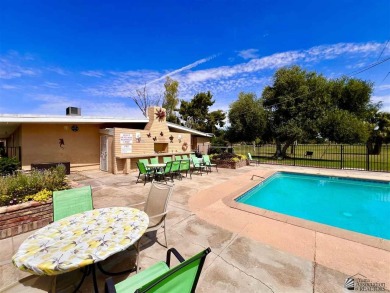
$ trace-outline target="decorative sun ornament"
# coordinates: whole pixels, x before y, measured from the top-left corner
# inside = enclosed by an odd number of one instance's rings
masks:
[[[166,112],[164,111],[160,108],[161,109],[157,110],[155,114],[157,119],[161,122],[165,117],[166,116]]]

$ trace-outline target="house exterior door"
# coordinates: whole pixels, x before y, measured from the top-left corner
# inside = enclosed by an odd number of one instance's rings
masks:
[[[103,135],[105,136],[100,136],[100,170],[105,171],[107,172],[108,170],[108,136],[107,136]]]

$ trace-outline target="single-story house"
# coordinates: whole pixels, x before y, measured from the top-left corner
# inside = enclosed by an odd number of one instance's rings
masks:
[[[165,109],[160,107],[149,107],[148,112],[148,118],[142,119],[95,117],[82,117],[80,108],[68,107],[64,116],[33,115],[22,115],[0,114],[0,149],[3,148],[9,156],[15,156],[19,159],[24,170],[29,170],[33,167],[61,163],[67,164],[71,170],[98,169],[116,174],[120,172],[127,173],[131,170],[137,169],[136,162],[141,158],[159,157],[160,162],[163,156],[171,156],[183,154],[189,154],[195,151],[206,153],[209,146],[211,135],[175,124],[166,121]]]

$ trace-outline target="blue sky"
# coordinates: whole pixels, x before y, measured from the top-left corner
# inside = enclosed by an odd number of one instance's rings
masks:
[[[212,1],[110,1],[38,0],[34,1],[0,0],[0,114],[38,114],[63,115],[67,106],[81,107],[83,116],[128,116],[141,119],[142,114],[130,97],[135,95],[136,91],[146,85],[150,96],[158,97],[163,94],[165,77],[170,76],[180,82],[179,97],[189,101],[197,92],[211,90],[216,101],[212,109],[221,109],[226,111],[241,91],[254,92],[260,96],[264,86],[271,84],[272,74],[282,66],[299,65],[308,70],[314,70],[329,78],[334,78],[355,73],[371,64],[390,57],[390,0],[364,1],[360,0],[316,1]],[[383,101],[383,110],[390,112],[390,60],[354,76],[375,83],[373,101]]]

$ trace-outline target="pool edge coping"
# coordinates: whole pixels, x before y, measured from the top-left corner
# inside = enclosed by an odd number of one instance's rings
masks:
[[[263,180],[250,180],[253,181],[235,190],[222,198],[222,202],[230,208],[236,209],[259,216],[265,217],[274,220],[306,229],[316,232],[329,235],[351,241],[361,244],[384,250],[390,252],[390,240],[372,236],[324,224],[319,223],[280,213],[240,203],[235,200],[259,184],[272,176],[279,171],[275,171],[266,174]],[[362,178],[351,176],[344,176],[345,178],[364,179]],[[294,172],[294,173],[307,175],[311,173],[301,172]]]

